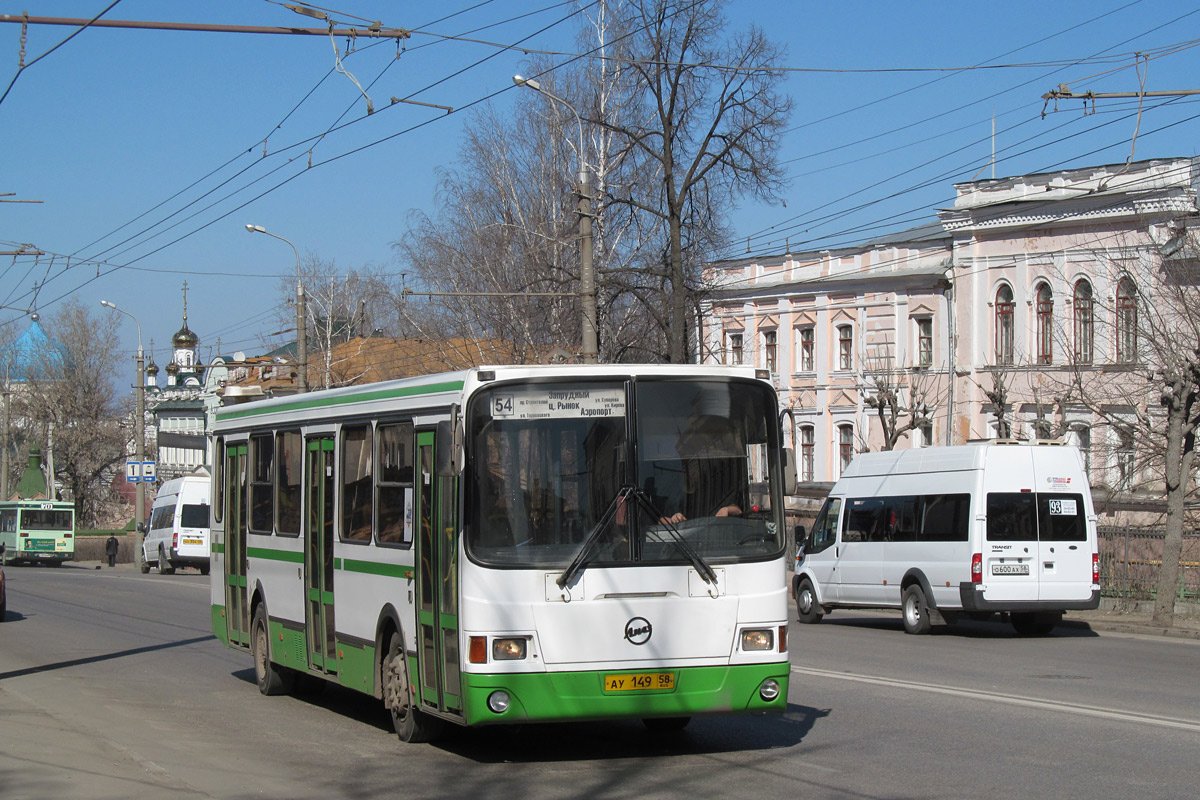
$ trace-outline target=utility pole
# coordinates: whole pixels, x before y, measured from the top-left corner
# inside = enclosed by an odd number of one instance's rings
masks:
[[[8,498],[9,477],[10,421],[10,401],[9,372],[6,367],[3,391],[3,448],[0,452],[0,501]]]
[[[585,157],[583,128],[581,116],[571,103],[543,88],[538,81],[515,74],[512,79],[515,85],[531,89],[560,104],[572,112],[577,122],[579,137],[577,183],[580,195],[577,207],[580,229],[580,292],[582,317],[581,324],[581,361],[586,364],[599,363],[596,291],[593,256],[591,197],[589,190],[589,177]]]

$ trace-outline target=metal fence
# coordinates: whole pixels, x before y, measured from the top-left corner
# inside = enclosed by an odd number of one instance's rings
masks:
[[[1098,534],[1100,561],[1100,582],[1103,596],[1139,600],[1149,600],[1155,597],[1159,570],[1162,560],[1164,533],[1160,530],[1152,530],[1114,527],[1099,527]],[[1200,600],[1200,533],[1184,533],[1177,593],[1178,600]]]

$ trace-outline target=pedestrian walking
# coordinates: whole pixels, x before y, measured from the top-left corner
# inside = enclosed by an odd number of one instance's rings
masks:
[[[115,535],[111,535],[106,542],[105,550],[107,557],[109,567],[115,567],[116,558],[119,550],[119,542]]]

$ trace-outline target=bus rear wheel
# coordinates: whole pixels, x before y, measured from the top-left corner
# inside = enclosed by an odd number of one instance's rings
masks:
[[[259,605],[254,613],[251,632],[251,653],[255,671],[256,682],[261,693],[268,696],[283,694],[290,689],[290,674],[272,663],[270,657],[270,647],[269,630],[263,605]]]
[[[413,706],[410,690],[412,684],[409,677],[408,664],[402,638],[398,632],[391,632],[381,669],[381,679],[384,704],[390,713],[395,731],[401,740],[408,743],[428,742],[438,737],[442,731],[441,721],[426,714]]]

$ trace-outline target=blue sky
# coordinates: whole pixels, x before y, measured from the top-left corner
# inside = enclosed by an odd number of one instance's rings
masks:
[[[47,315],[67,296],[96,307],[105,298],[136,314],[161,363],[182,315],[181,284],[189,285],[189,320],[206,358],[220,338],[223,351],[259,351],[263,334],[276,329],[280,276],[294,275],[294,256],[285,244],[244,230],[252,222],[293,241],[300,250],[349,268],[371,264],[399,274],[391,244],[403,235],[411,210],[434,212],[437,170],[455,168],[460,136],[473,104],[489,101],[504,109],[514,97],[511,75],[528,70],[521,50],[444,39],[454,35],[538,49],[572,51],[575,28],[571,3],[453,0],[430,4],[338,0],[336,18],[356,16],[416,31],[398,58],[396,44],[361,41],[343,63],[370,94],[377,112],[364,119],[365,101],[348,77],[331,73],[335,55],[329,38],[88,29],[20,74],[0,108],[0,192],[39,204],[0,203],[0,252],[28,243],[48,253],[36,259],[0,256],[0,322],[24,331],[34,285],[42,280],[38,308]],[[1137,123],[1137,100],[1099,100],[1093,116],[1072,100],[1042,119],[1042,94],[1063,82],[1076,91],[1131,92],[1139,88],[1134,52],[1152,56],[1143,67],[1147,91],[1200,89],[1200,8],[1186,3],[1120,0],[1076,2],[925,3],[735,0],[728,6],[732,30],[755,22],[786,47],[787,86],[796,107],[780,148],[792,181],[781,204],[746,203],[736,212],[728,255],[781,250],[814,242],[851,243],[917,224],[953,201],[953,182],[989,177],[995,116],[996,177],[1125,161]],[[177,2],[122,0],[105,18],[312,27],[320,25],[268,0]],[[1194,156],[1200,98],[1146,99],[1134,158]],[[0,13],[56,17],[94,17],[112,0],[0,2]],[[16,74],[22,26],[0,23],[0,92]],[[25,44],[27,63],[68,37],[72,28],[34,25]],[[407,104],[389,105],[394,96],[455,107],[455,114]],[[126,319],[121,341],[132,352],[137,332]]]

